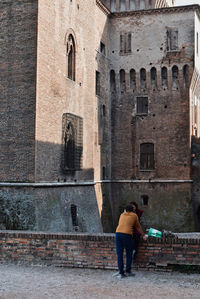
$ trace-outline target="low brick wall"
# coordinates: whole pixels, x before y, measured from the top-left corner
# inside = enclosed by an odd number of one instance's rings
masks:
[[[0,231],[0,263],[13,262],[29,264],[34,264],[53,265],[71,267],[110,269],[117,269],[114,234],[110,234],[60,233],[27,232],[17,231]],[[141,241],[137,257],[137,261],[133,268],[152,269],[157,269],[168,270],[170,265],[200,265],[200,238],[190,238],[171,239],[167,239],[149,238],[147,242]]]

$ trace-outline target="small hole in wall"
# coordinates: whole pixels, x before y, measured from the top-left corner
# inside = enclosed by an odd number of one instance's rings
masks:
[[[161,46],[160,50],[162,51],[163,49]]]
[[[165,105],[164,108],[167,108],[167,105]]]
[[[137,52],[139,52],[139,49],[137,49]]]
[[[114,50],[111,52],[114,53]]]
[[[151,65],[152,65],[152,63],[148,63]]]
[[[155,127],[153,127],[153,130],[155,130]]]
[[[79,11],[79,4],[77,4],[77,8]]]
[[[153,114],[153,117],[155,117],[155,114]]]
[[[184,167],[188,166],[186,165],[188,164],[184,164]]]

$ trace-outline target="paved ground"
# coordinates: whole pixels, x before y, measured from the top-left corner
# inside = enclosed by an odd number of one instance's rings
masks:
[[[3,299],[39,299],[54,298],[58,299],[79,298],[84,299],[103,298],[108,299],[112,298],[155,299],[185,299],[200,299],[200,274],[186,274],[174,272],[175,273],[148,272],[136,271],[136,276],[123,279],[118,279],[112,276],[114,271],[104,270],[77,269],[35,266],[3,265],[0,265],[0,298]]]

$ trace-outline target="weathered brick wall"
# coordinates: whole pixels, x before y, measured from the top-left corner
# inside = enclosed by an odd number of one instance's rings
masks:
[[[95,268],[104,269],[117,269],[114,234],[63,234],[24,232],[0,231],[0,262],[19,262],[17,263],[56,265],[70,267]],[[200,265],[200,239],[168,239],[168,240],[153,238],[149,238],[147,242],[141,242],[137,258],[137,263],[135,267],[146,269],[156,268],[161,266],[165,270],[170,265]]]
[[[27,0],[14,1],[10,0],[4,0],[0,2],[1,20],[1,67],[0,78],[1,84],[0,135],[1,136],[0,143],[0,181],[34,181],[34,149],[35,145],[34,141],[35,127],[35,109],[36,87],[36,64],[37,42],[37,1]]]

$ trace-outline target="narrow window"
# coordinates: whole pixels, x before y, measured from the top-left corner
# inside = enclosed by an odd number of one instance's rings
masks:
[[[68,78],[74,81],[75,81],[75,44],[74,39],[71,33],[68,37],[67,44],[67,49],[68,65]]]
[[[132,49],[131,50],[132,36],[131,32],[129,32],[127,33],[120,34],[120,53],[122,54],[131,53]]]
[[[149,0],[149,8],[152,8],[152,0]]]
[[[110,6],[111,12],[115,11],[116,9],[116,0],[111,0]]]
[[[189,85],[189,66],[188,65],[184,65],[183,70],[183,84],[184,88],[188,87]]]
[[[136,100],[137,104],[136,102],[136,108],[137,114],[148,114],[148,97],[137,97]]]
[[[71,212],[72,224],[75,228],[76,227],[78,226],[77,211],[77,206],[73,204],[71,206]]]
[[[123,70],[124,69],[120,70],[120,87],[121,93],[125,92],[126,88],[125,72],[124,70]]]
[[[154,168],[154,144],[152,143],[144,143],[140,145],[140,169],[143,170],[153,170]]]
[[[115,74],[115,73],[114,69],[113,71],[112,69],[110,72],[110,89],[113,94],[116,90]]]
[[[178,30],[174,29],[168,29],[167,32],[167,51],[177,51],[178,49]]]
[[[172,88],[174,89],[178,89],[179,87],[179,81],[178,74],[179,76],[178,72],[178,68],[177,66],[173,66],[172,69]]]
[[[104,56],[105,54],[105,44],[101,42],[100,43],[100,51]]]
[[[136,88],[136,73],[134,69],[131,69],[130,72],[130,88],[134,91]]]
[[[140,7],[141,11],[143,9],[145,9],[145,0],[140,0]]]
[[[143,206],[148,206],[148,202],[149,198],[148,195],[142,195],[141,197],[141,201]]]
[[[102,167],[102,179],[105,180],[106,176],[106,168],[104,167]]]
[[[140,88],[144,90],[145,88],[146,90],[146,71],[143,67],[140,71]]]
[[[97,70],[96,73],[96,95],[100,96],[100,74]]]
[[[70,121],[67,125],[65,132],[64,141],[64,165],[65,169],[74,170],[75,166],[75,137],[74,130],[73,126],[71,122]]]
[[[70,171],[74,171],[82,169],[81,168],[81,161],[83,146],[83,122],[82,118],[77,116],[70,113],[64,113],[62,119],[62,151],[61,166],[62,172],[67,173]]]
[[[125,0],[120,0],[120,11],[125,11],[126,9],[126,5]]]
[[[162,87],[164,90],[168,88],[168,81],[167,68],[166,67],[162,67],[161,72],[161,81]]]
[[[151,84],[152,88],[156,88],[157,84],[157,72],[155,67],[152,67],[150,72]]]
[[[130,10],[135,10],[136,8],[135,4],[135,0],[130,0]]]

